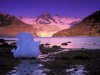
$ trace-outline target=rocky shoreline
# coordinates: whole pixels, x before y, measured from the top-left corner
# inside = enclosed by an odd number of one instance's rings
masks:
[[[17,70],[17,69],[13,68],[17,66],[17,68],[19,63],[20,65],[22,61],[27,61],[31,64],[29,65],[39,64],[37,65],[41,64],[42,66],[37,70],[39,70],[38,73],[39,73],[41,69],[41,75],[64,75],[68,74],[69,75],[73,75],[74,72],[75,74],[76,75],[100,75],[100,49],[82,49],[84,48],[77,49],[79,48],[73,49],[67,49],[55,47],[53,48],[41,48],[41,52],[42,54],[37,58],[39,59],[31,58],[14,58],[12,52],[11,54],[11,49],[15,47],[13,46],[14,47],[10,46],[5,46],[7,45],[0,47],[0,75],[5,75],[9,73],[9,71],[14,70],[12,69]],[[30,63],[34,61],[35,61],[37,62],[34,63]],[[32,75],[28,73],[26,73],[29,75]],[[32,72],[34,71],[29,71]]]

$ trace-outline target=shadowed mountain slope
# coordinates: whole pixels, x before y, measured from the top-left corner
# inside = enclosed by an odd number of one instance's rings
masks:
[[[55,36],[100,36],[100,10],[98,11],[97,11],[83,19],[82,21],[75,26],[68,29],[62,30],[52,35]]]
[[[0,36],[16,36],[16,34],[18,34],[20,32],[27,32],[31,33],[35,36],[37,36],[37,35],[33,27],[33,26],[27,24],[18,19],[17,17],[6,14],[2,13],[0,13]]]

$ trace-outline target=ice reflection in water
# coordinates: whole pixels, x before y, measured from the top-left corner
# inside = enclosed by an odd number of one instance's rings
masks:
[[[84,65],[71,65],[69,69],[66,69],[66,72],[70,75],[86,75],[87,71],[85,69]]]
[[[20,64],[17,66],[13,68],[15,69],[11,71],[6,75],[45,75],[47,74],[43,73],[44,69],[43,71],[41,67],[44,65],[42,65],[37,63],[37,60],[30,60],[26,59],[28,60],[21,60]]]

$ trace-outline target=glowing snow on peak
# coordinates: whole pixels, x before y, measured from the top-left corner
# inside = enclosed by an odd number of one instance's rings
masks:
[[[39,19],[39,21],[45,22],[49,25],[69,25],[74,22],[78,21],[82,21],[81,20],[80,18],[76,18],[66,17],[52,16],[52,18],[56,21],[50,20],[50,23],[49,23],[42,18]],[[23,17],[19,18],[18,16],[18,20],[19,19],[25,23],[30,24],[41,24],[37,21],[35,20],[38,18],[33,18]]]
[[[25,23],[30,24],[34,24],[35,18],[33,18],[24,17],[20,18],[17,19],[19,19]]]

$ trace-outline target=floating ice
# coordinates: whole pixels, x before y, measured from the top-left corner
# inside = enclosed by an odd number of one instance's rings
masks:
[[[14,55],[14,57],[36,57],[37,58],[40,54],[40,49],[39,48],[40,42],[35,42],[33,38],[32,34],[28,33],[26,33],[22,32],[24,33],[20,33],[16,36],[18,37],[18,41],[16,42],[17,44],[17,49],[15,50],[14,48],[12,51]]]

